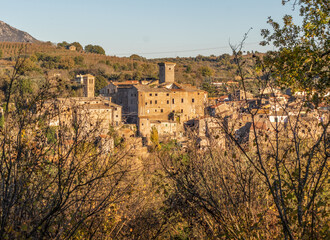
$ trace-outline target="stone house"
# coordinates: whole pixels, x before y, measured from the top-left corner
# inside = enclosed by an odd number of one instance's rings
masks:
[[[183,126],[183,122],[198,117],[204,116],[204,108],[207,102],[207,92],[199,89],[189,84],[179,84],[175,82],[175,77],[174,73],[175,63],[166,62],[164,63],[159,63],[159,81],[146,84],[137,83],[132,81],[123,84],[119,83],[104,89],[104,93],[108,94],[107,89],[109,90],[109,94],[115,93],[115,97],[111,100],[123,108],[123,121],[137,124],[138,134],[143,137],[148,137],[151,131],[151,127],[154,126],[159,130],[159,135],[175,135],[179,132],[178,127]]]
[[[121,106],[112,103],[110,99],[100,98],[85,98],[59,98],[52,102],[46,103],[45,108],[50,110],[48,115],[50,118],[49,125],[55,127],[59,126],[63,126],[68,127],[68,134],[70,134],[70,129],[73,129],[74,124],[78,124],[78,125],[82,131],[89,131],[93,129],[97,131],[99,135],[103,135],[108,133],[111,125],[115,127],[121,125]]]

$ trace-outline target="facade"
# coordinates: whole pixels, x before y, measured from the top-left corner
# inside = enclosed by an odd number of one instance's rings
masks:
[[[53,104],[53,107],[48,109],[55,109],[48,115],[52,116],[49,125],[55,127],[60,125],[65,126],[72,127],[74,123],[79,125],[81,130],[85,131],[89,131],[92,129],[97,129],[97,131],[100,135],[108,133],[110,126],[115,127],[121,125],[121,106],[112,103],[110,99],[100,98],[83,98],[58,98],[55,102],[47,104],[49,105]]]
[[[76,51],[76,46],[72,45],[70,45],[68,49],[71,51]]]
[[[75,81],[77,83],[83,85],[83,97],[93,98],[96,95],[94,94],[95,88],[95,78],[94,76],[90,74],[82,75],[81,74],[76,76]]]
[[[174,68],[176,64],[174,63],[169,62],[165,62],[163,63],[159,63],[159,84],[165,83],[174,83],[175,81]]]
[[[178,124],[182,124],[190,119],[204,116],[204,110],[207,100],[207,93],[189,85],[180,85],[176,83],[171,83],[166,85],[160,85],[157,87],[153,88],[149,86],[144,86],[138,85],[134,86],[137,94],[137,108],[138,130],[140,135],[147,136],[150,134],[150,130],[149,126],[152,126],[147,122],[156,120],[161,121],[170,126],[172,121]],[[170,134],[176,135],[177,131],[174,127]]]
[[[174,69],[175,63],[166,62],[159,64],[159,81],[147,82],[128,81],[124,82],[112,83],[99,92],[104,96],[112,96],[112,101],[117,104],[122,106],[123,120],[128,123],[133,123],[137,124],[137,129],[140,136],[147,137],[150,135],[152,126],[156,127],[160,135],[170,135],[177,136],[181,127],[183,130],[183,123],[191,119],[204,116],[204,109],[207,103],[207,92],[199,89],[189,84],[181,84],[175,83]]]

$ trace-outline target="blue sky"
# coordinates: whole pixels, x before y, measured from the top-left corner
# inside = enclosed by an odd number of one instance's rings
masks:
[[[279,21],[285,14],[298,15],[292,11],[291,6],[282,6],[281,0],[92,0],[0,0],[0,20],[29,33],[36,38],[43,41],[50,41],[56,43],[64,41],[71,42],[78,41],[84,46],[88,44],[94,44],[101,45],[105,50],[107,55],[128,56],[135,53],[148,58],[205,55],[230,53],[229,42],[234,44],[239,42],[245,33],[252,27],[245,45],[245,51],[257,50],[263,52],[271,48],[265,48],[258,45],[262,39],[260,35],[260,29],[269,28],[266,22],[269,15]]]

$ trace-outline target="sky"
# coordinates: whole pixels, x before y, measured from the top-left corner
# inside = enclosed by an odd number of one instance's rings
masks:
[[[71,42],[77,41],[83,46],[90,44],[103,46],[107,55],[123,57],[137,54],[147,58],[180,57],[219,55],[231,52],[229,44],[237,44],[242,40],[245,33],[249,31],[248,37],[245,42],[244,50],[264,52],[273,48],[271,46],[263,47],[258,44],[262,39],[259,30],[271,27],[266,23],[269,16],[278,21],[287,13],[298,18],[298,11],[292,12],[292,5],[282,6],[281,0],[92,0],[0,0],[0,20],[5,22],[14,27],[27,32],[39,40],[57,43],[64,41]]]

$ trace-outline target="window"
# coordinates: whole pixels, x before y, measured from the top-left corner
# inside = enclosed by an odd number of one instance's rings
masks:
[[[152,100],[150,100],[150,104],[152,104]]]
[[[200,95],[200,93],[197,94]]]
[[[181,113],[183,113],[183,109],[181,109]]]
[[[155,100],[155,104],[157,104],[157,100]]]
[[[157,109],[155,109],[155,112],[157,112]]]
[[[161,109],[161,112],[163,112],[163,109]]]
[[[117,111],[117,108],[115,108],[115,111]]]
[[[194,103],[195,102],[193,97],[192,99],[192,103]]]
[[[184,103],[184,99],[182,97],[181,102],[182,103]]]
[[[166,96],[169,96],[169,93],[167,93]]]
[[[145,102],[145,105],[147,105],[147,102]]]
[[[93,84],[93,79],[89,79],[89,83],[92,84]]]
[[[167,104],[169,104],[169,100],[167,100]]]
[[[156,96],[158,96],[157,92],[155,95]]]
[[[151,92],[149,95],[150,96],[152,96]]]
[[[174,98],[173,100],[172,98],[172,104],[176,103],[175,102]]]
[[[119,115],[116,115],[116,119],[118,116]]]

